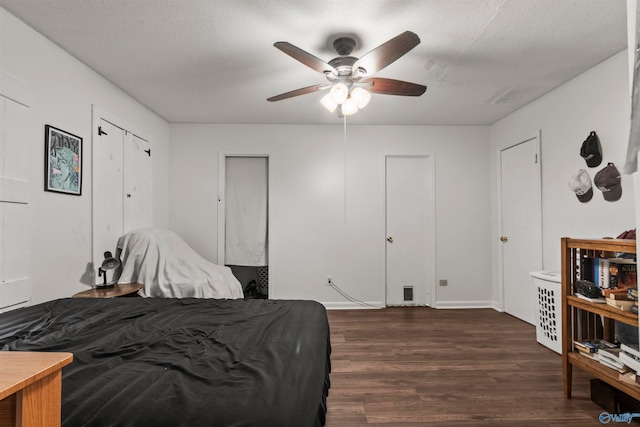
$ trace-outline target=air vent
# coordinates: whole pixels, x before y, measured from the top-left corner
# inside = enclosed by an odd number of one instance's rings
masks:
[[[413,293],[413,286],[404,286],[404,301],[406,302],[410,302],[414,300]]]

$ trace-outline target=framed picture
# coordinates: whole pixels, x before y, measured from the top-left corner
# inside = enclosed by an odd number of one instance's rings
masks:
[[[82,138],[62,130],[49,125],[45,125],[45,191],[58,192],[73,195],[81,195],[82,181]]]

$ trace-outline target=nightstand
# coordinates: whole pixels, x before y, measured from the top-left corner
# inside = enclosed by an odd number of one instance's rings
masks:
[[[144,284],[131,283],[129,284],[116,284],[110,287],[102,288],[97,287],[74,294],[72,298],[105,298],[128,297],[135,297],[140,289],[144,288]]]

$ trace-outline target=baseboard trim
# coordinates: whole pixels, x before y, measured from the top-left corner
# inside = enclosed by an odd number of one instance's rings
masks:
[[[434,308],[439,309],[473,309],[488,308],[497,309],[495,303],[490,301],[440,301],[435,303]]]
[[[503,310],[496,302],[488,301],[439,301],[431,308],[440,309],[479,309],[490,308],[502,313]],[[380,301],[368,301],[364,305],[353,302],[320,302],[327,309],[333,310],[348,309],[381,309],[386,307],[384,303]]]
[[[384,308],[384,304],[378,300],[374,302],[365,302],[366,305],[359,304],[354,302],[319,302],[324,305],[326,309],[340,310],[341,309],[379,309]]]

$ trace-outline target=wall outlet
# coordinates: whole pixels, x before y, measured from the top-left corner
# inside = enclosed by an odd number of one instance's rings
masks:
[[[328,286],[331,286],[333,283],[333,279],[332,275],[327,275],[326,278],[326,283],[324,283]]]
[[[446,279],[440,279],[439,281],[439,285],[442,286],[447,286],[448,284],[448,280]]]

